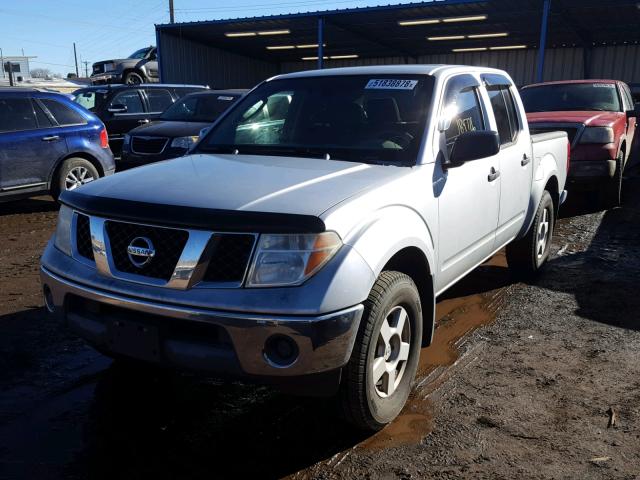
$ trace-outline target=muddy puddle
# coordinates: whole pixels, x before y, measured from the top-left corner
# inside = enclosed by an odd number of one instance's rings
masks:
[[[432,344],[422,350],[414,391],[401,415],[391,424],[383,430],[363,442],[359,447],[376,450],[418,443],[431,432],[433,423],[433,408],[430,396],[448,377],[451,367],[457,363],[465,353],[461,346],[472,332],[492,322],[506,295],[511,282],[504,253],[501,251],[438,299],[436,307],[436,327]]]

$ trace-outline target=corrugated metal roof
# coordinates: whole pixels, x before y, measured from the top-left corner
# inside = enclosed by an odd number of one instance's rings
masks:
[[[158,33],[164,43],[170,37],[217,48],[226,52],[274,64],[302,61],[302,57],[312,57],[318,54],[314,48],[295,48],[296,45],[312,45],[317,43],[317,17],[325,18],[325,56],[357,55],[362,58],[399,57],[409,63],[421,56],[453,53],[455,49],[483,49],[490,51],[516,45],[524,45],[527,49],[538,48],[542,0],[435,0],[425,2],[300,13],[158,25]],[[548,47],[577,47],[588,45],[634,44],[640,41],[640,11],[635,0],[553,0],[549,25]],[[256,32],[266,30],[289,30],[289,34],[229,38],[224,34],[236,32]],[[441,19],[437,24],[402,26],[397,22],[417,19]],[[487,15],[482,21],[448,22],[441,20],[470,15]],[[428,37],[459,37],[446,40],[428,40]],[[502,37],[485,37],[497,33],[508,33]],[[273,50],[273,46],[294,48]]]

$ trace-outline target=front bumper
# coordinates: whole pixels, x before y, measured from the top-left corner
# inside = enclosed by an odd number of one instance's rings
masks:
[[[600,180],[613,178],[616,170],[616,160],[608,159],[609,160],[586,161],[588,160],[575,161],[571,163],[570,170],[568,176],[568,180],[573,183],[586,183],[595,182]]]
[[[109,72],[98,74],[91,75],[90,78],[92,84],[103,84],[118,83],[121,78],[121,73],[115,71],[113,72]]]
[[[43,266],[40,273],[48,309],[63,318],[70,328],[98,349],[108,354],[129,356],[166,365],[237,377],[296,377],[334,371],[345,365],[350,357],[363,309],[361,304],[336,312],[315,316],[250,314],[171,304],[110,292],[78,283],[55,273]],[[298,353],[291,365],[276,364],[267,357],[267,341],[275,336],[293,341]],[[122,341],[118,339],[118,327],[132,325],[135,332]]]

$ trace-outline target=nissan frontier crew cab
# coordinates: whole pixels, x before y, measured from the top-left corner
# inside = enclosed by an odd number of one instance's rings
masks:
[[[432,342],[436,297],[506,245],[509,265],[519,274],[532,275],[541,269],[548,257],[556,213],[565,196],[568,142],[565,131],[531,135],[517,90],[506,72],[485,68],[437,65],[405,65],[333,69],[281,75],[263,82],[228,110],[184,157],[130,170],[62,194],[57,230],[42,258],[41,276],[47,308],[103,353],[166,365],[279,384],[306,394],[336,395],[346,419],[362,429],[378,430],[397,416],[409,395],[422,347]]]

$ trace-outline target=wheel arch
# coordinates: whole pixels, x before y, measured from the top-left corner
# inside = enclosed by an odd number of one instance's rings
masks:
[[[345,243],[352,246],[368,264],[376,280],[384,270],[395,270],[406,274],[413,279],[420,293],[424,319],[423,344],[428,345],[431,341],[434,327],[435,299],[434,279],[436,260],[433,235],[424,217],[413,209],[405,205],[392,205],[379,209],[364,217],[345,237]],[[349,219],[358,213],[350,212]]]
[[[430,345],[432,341],[435,324],[435,295],[433,278],[431,269],[428,259],[422,250],[417,247],[405,247],[393,255],[384,266],[382,271],[398,271],[407,275],[414,281],[419,292],[422,309],[423,325],[422,346],[425,347]]]
[[[88,153],[80,151],[81,152],[72,152],[59,159],[52,170],[49,177],[49,188],[51,188],[57,177],[61,168],[65,161],[71,158],[81,158],[86,160],[90,162],[97,170],[100,176],[100,177],[104,176],[104,170],[101,164],[95,157]]]

